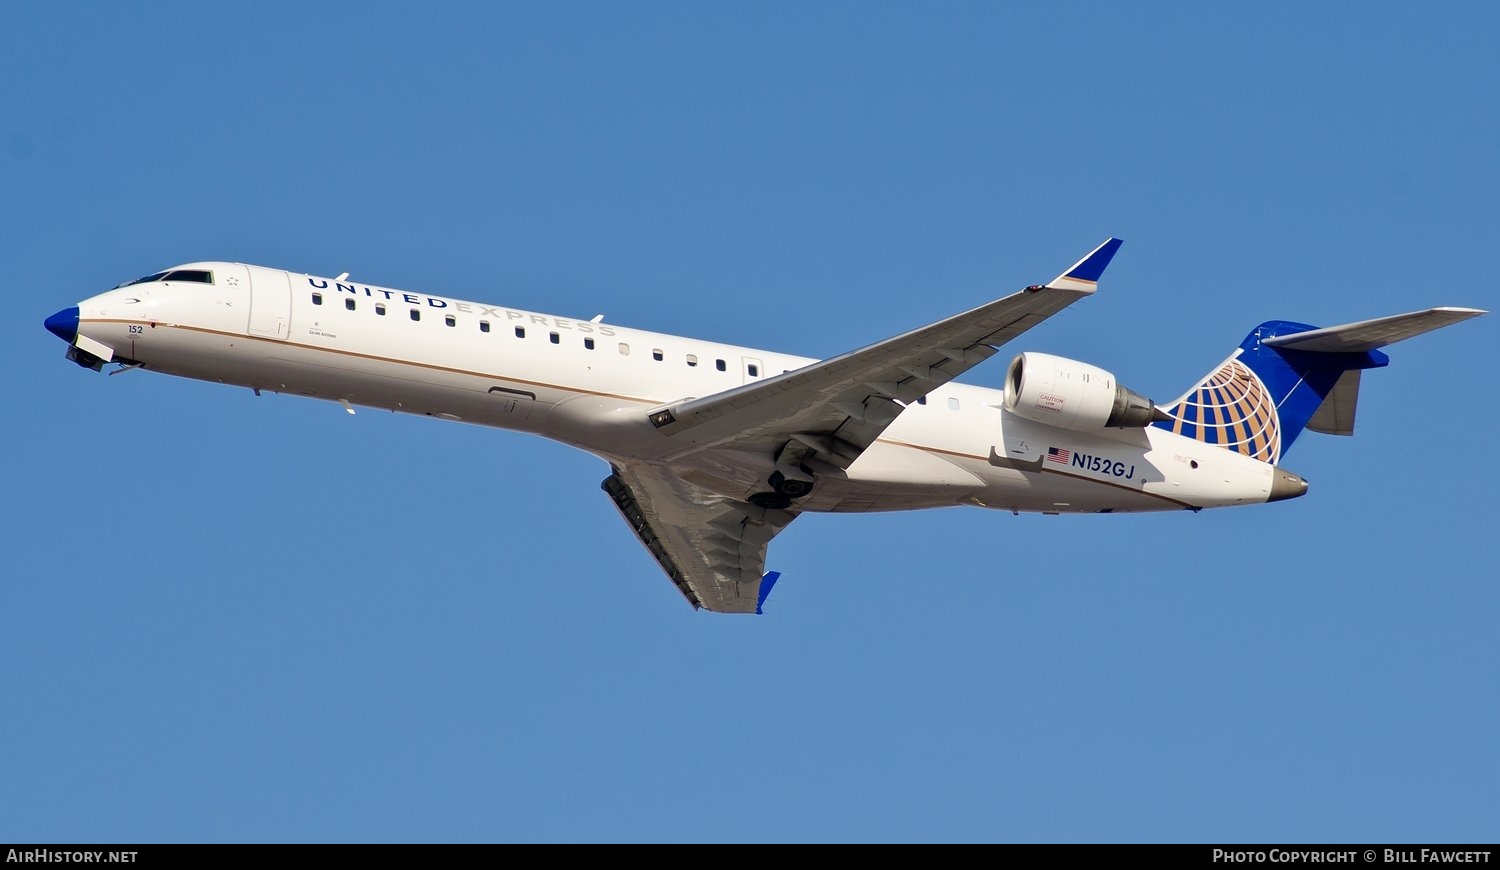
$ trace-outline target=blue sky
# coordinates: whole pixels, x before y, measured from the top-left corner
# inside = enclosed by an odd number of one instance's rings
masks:
[[[1306,499],[1251,509],[1118,517],[1021,517],[972,509],[800,520],[772,544],[770,566],[785,573],[762,619],[693,614],[597,490],[608,469],[596,458],[532,437],[250,392],[141,372],[106,378],[67,364],[43,317],[123,280],[183,261],[231,259],[557,313],[815,356],[834,355],[1051,277],[1110,234],[1127,239],[1097,295],[1024,337],[1022,346],[1097,363],[1158,400],[1178,395],[1266,318],[1331,324],[1445,304],[1491,308],[1500,132],[1494,4],[1182,4],[19,3],[0,7],[0,251],[9,274],[7,458],[0,479],[0,841],[466,840],[1493,841],[1500,830],[1500,596],[1493,563],[1493,316],[1392,348],[1392,366],[1366,377],[1355,438],[1303,435],[1285,463],[1312,482]],[[1004,364],[992,361],[965,380],[998,385]]]

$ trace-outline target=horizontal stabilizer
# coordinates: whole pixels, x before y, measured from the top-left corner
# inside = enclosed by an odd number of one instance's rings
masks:
[[[1482,310],[1466,308],[1443,307],[1307,331],[1264,339],[1262,344],[1286,350],[1339,353],[1356,353],[1372,350],[1466,320],[1487,313]]]

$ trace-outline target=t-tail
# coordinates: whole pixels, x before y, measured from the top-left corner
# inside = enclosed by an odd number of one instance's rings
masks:
[[[1163,409],[1170,419],[1151,425],[1277,465],[1303,429],[1330,434],[1352,435],[1362,371],[1386,366],[1390,359],[1378,348],[1487,313],[1474,308],[1438,308],[1324,328],[1284,321],[1269,321],[1255,328],[1231,355],[1178,400]]]

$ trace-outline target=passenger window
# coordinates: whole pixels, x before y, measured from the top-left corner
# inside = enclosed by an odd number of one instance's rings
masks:
[[[525,328],[521,326],[517,326],[514,330],[514,333],[517,338],[525,338]]]
[[[382,303],[376,303],[375,312],[378,316],[382,316],[386,315],[386,306]]]
[[[925,406],[927,403],[927,397],[924,395],[918,398],[917,403]]]
[[[551,332],[549,335],[549,342],[555,345],[560,344],[560,337],[559,333],[555,332]]]
[[[655,361],[662,361],[664,358],[664,352],[660,349],[653,349],[652,356]]]
[[[352,298],[345,298],[345,308],[350,311],[356,310],[356,300]]]
[[[687,365],[691,367],[696,367],[698,364],[698,358],[693,354],[687,354],[686,359]]]
[[[410,309],[410,319],[413,321],[419,321],[421,313],[419,309]]]
[[[630,353],[630,349],[628,343],[621,342],[618,346],[619,353],[623,356],[628,356]]]
[[[751,377],[759,377],[759,367],[754,364],[750,364],[747,368],[748,375]]]
[[[586,337],[584,340],[584,344],[585,348],[591,350],[595,349],[595,340],[591,337]]]
[[[312,301],[314,305],[323,305],[323,297],[321,293],[315,292],[312,295]]]
[[[727,369],[726,361],[722,359],[716,359],[715,362],[716,369],[721,372],[726,371]]]
[[[479,327],[481,332],[486,333],[490,332],[491,328],[490,323],[487,321],[481,320],[479,323]]]
[[[950,410],[957,411],[960,407],[959,399],[956,397],[949,397],[947,400],[947,405]]]
[[[444,317],[446,326],[451,327],[456,327],[456,317],[452,315],[448,315]]]

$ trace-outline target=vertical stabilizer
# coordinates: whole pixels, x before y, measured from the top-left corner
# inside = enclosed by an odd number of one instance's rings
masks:
[[[1333,434],[1352,434],[1362,370],[1387,366],[1389,359],[1378,348],[1484,314],[1482,310],[1463,308],[1438,308],[1324,328],[1286,321],[1266,321],[1250,333],[1232,354],[1184,395],[1163,409],[1170,419],[1152,425],[1276,465],[1305,427]]]
[[[1171,419],[1152,425],[1276,465],[1332,392],[1345,372],[1385,366],[1389,359],[1381,352],[1339,353],[1282,350],[1265,343],[1269,338],[1314,330],[1310,325],[1272,320],[1255,328],[1232,354],[1165,411]]]

